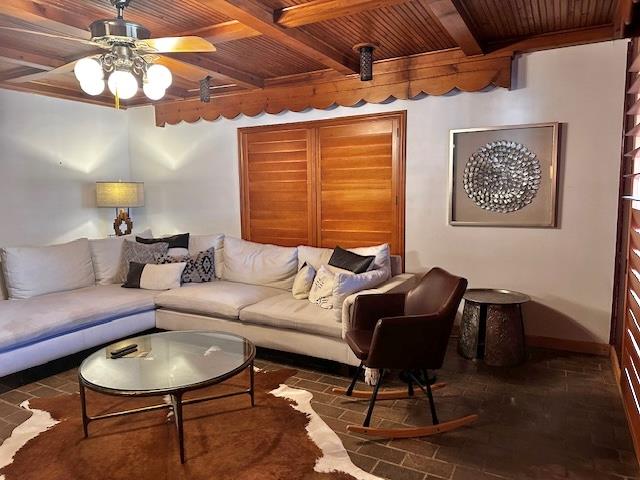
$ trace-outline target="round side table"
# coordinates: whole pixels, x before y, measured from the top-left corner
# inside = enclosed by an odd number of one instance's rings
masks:
[[[525,358],[525,346],[524,329],[521,305],[531,300],[529,296],[518,292],[498,289],[468,289],[464,296],[465,302],[464,306],[458,350],[461,355],[468,359],[483,359],[488,366],[513,366],[522,363]]]

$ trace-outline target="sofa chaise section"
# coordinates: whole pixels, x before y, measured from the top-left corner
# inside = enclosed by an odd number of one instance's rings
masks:
[[[155,327],[155,296],[158,292],[124,289],[117,285],[100,285],[69,291],[53,293],[26,299],[16,299],[0,301],[0,376],[41,364],[54,359]]]

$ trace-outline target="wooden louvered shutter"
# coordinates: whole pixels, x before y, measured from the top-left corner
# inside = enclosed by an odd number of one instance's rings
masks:
[[[404,193],[400,159],[403,142],[399,139],[400,124],[404,117],[396,115],[338,121],[318,128],[318,144],[316,189],[318,193],[318,238],[319,246],[332,248],[339,245],[345,248],[389,243],[393,254],[404,254],[402,210],[399,196]]]
[[[290,128],[271,131],[267,129],[248,130],[240,133],[241,151],[241,168],[242,225],[243,237],[255,242],[294,246],[302,244],[314,245],[315,239],[315,217],[311,165],[313,146],[313,132],[307,128]]]
[[[390,243],[391,253],[404,256],[404,165],[406,112],[395,112],[381,114],[285,125],[239,129],[240,153],[242,237],[251,241],[289,246],[306,245],[334,248],[337,244],[345,248]]]
[[[614,314],[613,335],[614,345],[621,340],[622,346],[619,360],[620,366],[619,378],[623,401],[636,451],[639,455],[640,437],[640,147],[640,124],[637,119],[640,114],[640,56],[638,39],[634,39],[630,46],[628,89],[627,104],[625,119],[625,141],[623,147],[623,154],[622,172],[623,176],[622,191],[624,202],[622,212],[622,233],[618,248],[626,252],[624,268],[617,268],[626,272],[626,280],[617,287],[624,295],[624,299],[623,314]]]

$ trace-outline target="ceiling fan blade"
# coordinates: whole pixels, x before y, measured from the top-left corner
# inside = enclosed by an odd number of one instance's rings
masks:
[[[170,69],[173,74],[190,81],[198,82],[209,75],[208,71],[200,67],[170,57],[162,56],[158,56],[156,63],[161,64]]]
[[[182,36],[180,37],[166,37],[136,41],[137,48],[152,53],[178,53],[201,52],[216,52],[215,46],[208,41],[198,36]]]
[[[49,33],[19,28],[14,27],[0,26],[0,31],[8,31],[15,32],[24,33],[52,38],[61,39],[75,42],[94,47],[101,47],[101,45],[93,41],[80,38],[63,35]]]

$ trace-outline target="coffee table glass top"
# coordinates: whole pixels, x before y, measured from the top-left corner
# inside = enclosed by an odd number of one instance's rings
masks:
[[[144,395],[167,393],[201,387],[221,381],[234,375],[248,366],[255,358],[255,346],[245,338],[231,334],[215,332],[187,331],[173,331],[151,334],[124,340],[97,351],[86,359],[80,367],[79,374],[86,385],[95,389],[117,394]],[[122,358],[111,359],[110,352],[126,345],[136,343],[139,350]]]

